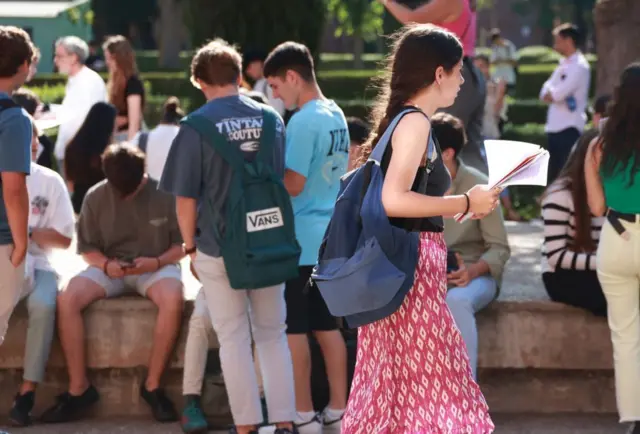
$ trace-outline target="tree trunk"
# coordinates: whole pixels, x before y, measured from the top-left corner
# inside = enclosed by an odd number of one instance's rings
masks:
[[[156,30],[159,49],[159,67],[169,69],[181,69],[180,54],[183,39],[182,37],[183,17],[181,3],[179,0],[158,0],[157,3],[160,11]]]
[[[364,69],[364,63],[363,59],[364,49],[365,42],[360,32],[355,31],[353,35],[353,53],[354,69]]]
[[[594,19],[596,30],[598,60],[597,65],[597,95],[612,94],[623,69],[629,64],[640,59],[640,0],[598,0],[594,9]]]

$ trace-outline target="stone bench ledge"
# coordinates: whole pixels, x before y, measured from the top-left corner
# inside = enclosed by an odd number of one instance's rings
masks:
[[[595,316],[583,310],[550,301],[497,301],[478,315],[479,343],[479,368],[524,369],[529,368],[559,370],[612,370],[612,348],[609,329],[606,320]]]
[[[88,307],[84,313],[87,365],[88,369],[133,368],[147,365],[151,351],[153,331],[158,311],[151,301],[138,296],[125,296],[114,299],[101,300]],[[0,369],[21,369],[23,365],[28,316],[23,303],[21,303],[12,316],[4,343],[0,348]],[[175,368],[182,368],[184,364],[184,349],[190,316],[193,309],[193,301],[186,300],[181,331],[170,367]],[[58,338],[56,333],[47,368],[57,368],[66,366]]]
[[[612,370],[612,350],[609,331],[606,321],[581,310],[549,301],[496,301],[478,316],[479,340],[479,368],[522,369],[527,368],[577,370]],[[156,317],[156,308],[150,301],[136,296],[128,296],[115,299],[102,300],[89,307],[85,312],[88,369],[133,368],[147,365],[152,343],[152,338]],[[24,344],[26,340],[27,312],[21,305],[13,315],[5,342],[0,348],[0,369],[20,369],[23,364]],[[171,364],[172,368],[182,368],[184,363],[184,349],[193,302],[186,300],[182,329]],[[65,367],[65,362],[56,336],[49,361],[49,368]]]

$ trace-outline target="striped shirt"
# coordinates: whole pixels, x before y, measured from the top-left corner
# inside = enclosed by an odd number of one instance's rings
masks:
[[[552,272],[557,269],[578,270],[596,270],[596,252],[588,253],[579,253],[572,251],[570,247],[575,236],[575,228],[574,207],[571,192],[557,182],[549,188],[549,192],[542,201],[542,217],[544,221],[544,243],[542,249],[542,272]],[[591,217],[592,238],[597,245],[600,235],[601,228],[604,221],[604,217]]]

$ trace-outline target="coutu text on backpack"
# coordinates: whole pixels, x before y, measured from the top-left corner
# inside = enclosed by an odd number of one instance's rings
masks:
[[[231,287],[240,290],[258,289],[280,284],[298,276],[298,267],[301,250],[295,235],[294,218],[290,197],[282,181],[271,166],[270,159],[275,145],[276,123],[276,114],[263,109],[262,129],[259,149],[253,161],[246,160],[241,150],[233,144],[229,143],[212,122],[203,116],[195,114],[187,116],[182,122],[197,131],[231,167],[233,171],[224,213],[225,231],[221,235],[214,224],[214,230],[219,241],[222,255]]]

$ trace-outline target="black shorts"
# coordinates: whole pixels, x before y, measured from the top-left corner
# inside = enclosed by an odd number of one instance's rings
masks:
[[[316,331],[330,331],[339,329],[338,320],[330,314],[325,302],[316,285],[309,284],[309,280],[314,266],[299,266],[299,276],[286,282],[285,292],[285,296],[287,311],[287,334],[305,334]]]

